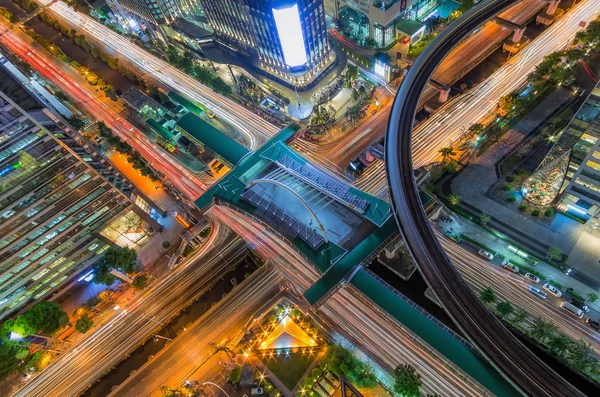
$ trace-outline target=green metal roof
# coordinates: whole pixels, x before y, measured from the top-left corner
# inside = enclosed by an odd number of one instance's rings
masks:
[[[349,282],[369,298],[480,383],[497,396],[509,396],[516,395],[515,391],[502,376],[485,361],[423,314],[361,268]],[[389,215],[381,226],[349,252],[335,244],[329,243],[322,245],[318,251],[313,250],[298,237],[290,243],[308,259],[323,275],[314,285],[305,292],[306,299],[311,303],[315,303],[343,280],[345,276],[362,263],[371,261],[375,252],[393,238],[398,231],[395,219]],[[242,158],[234,169],[202,195],[195,203],[198,208],[203,209],[215,201],[231,206],[251,216],[256,208],[239,198],[248,181],[252,180],[258,170],[270,165],[276,153],[282,151],[305,164],[306,160],[283,144],[291,138],[300,128],[297,124],[290,124],[282,130],[266,144],[258,150]],[[425,204],[432,198],[424,193],[420,198]],[[370,200],[379,200],[361,192]],[[378,204],[382,208],[390,208]],[[371,201],[374,205],[378,201]]]
[[[188,113],[180,118],[176,125],[181,129],[188,133],[191,137],[207,146],[212,150],[220,157],[230,164],[235,166],[243,157],[247,155],[250,151],[237,142],[224,135],[218,130],[210,125],[193,113]]]
[[[168,140],[172,139],[174,135],[170,132],[161,124],[155,120],[153,119],[149,119],[145,121],[149,126],[157,132],[164,138]]]
[[[472,377],[496,396],[513,396],[518,395],[517,391],[484,359],[476,354],[470,349],[415,308],[365,271],[361,270],[351,279],[351,284],[410,330]]]
[[[381,246],[397,234],[398,230],[395,218],[390,217],[383,226],[378,228],[357,245],[353,250],[349,252],[330,268],[318,281],[305,291],[304,296],[312,306],[317,302],[337,285],[348,274],[357,266],[364,262],[370,262],[372,254],[378,251]]]
[[[171,91],[168,95],[170,99],[178,103],[184,107],[189,111],[197,115],[201,115],[204,112],[202,108],[191,101],[185,98],[177,93],[173,91]]]
[[[417,21],[406,19],[408,20],[402,20],[397,22],[395,26],[395,27],[403,33],[404,33],[410,36],[414,35],[417,32],[423,27],[423,24]]]

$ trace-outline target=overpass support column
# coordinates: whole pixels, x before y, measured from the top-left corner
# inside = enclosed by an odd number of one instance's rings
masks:
[[[445,103],[449,98],[449,96],[451,88],[448,86],[444,86],[443,88],[439,90],[440,94],[439,95],[439,102],[441,103]]]
[[[547,15],[554,15],[554,14],[556,11],[560,2],[560,0],[552,0],[550,3],[546,12]]]
[[[518,43],[523,39],[523,35],[525,31],[526,27],[520,27],[516,29],[513,35],[512,40],[513,43]]]
[[[564,13],[563,9],[558,8],[559,3],[560,5],[560,0],[551,0],[548,7],[545,12],[540,13],[536,18],[536,24],[543,24],[547,26],[552,24],[556,19],[561,17]]]

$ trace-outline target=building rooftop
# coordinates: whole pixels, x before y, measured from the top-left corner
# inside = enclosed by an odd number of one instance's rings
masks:
[[[177,127],[187,133],[194,139],[209,147],[213,151],[221,158],[230,164],[235,166],[243,158],[251,152],[237,142],[226,136],[196,115],[197,114],[189,113],[180,118],[176,124]]]

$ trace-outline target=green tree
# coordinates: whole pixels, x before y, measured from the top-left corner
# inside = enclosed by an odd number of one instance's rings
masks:
[[[498,104],[498,112],[501,116],[505,116],[511,112],[517,105],[517,100],[518,96],[516,93],[512,93],[501,97]]]
[[[71,126],[77,130],[80,130],[84,128],[85,127],[85,123],[83,119],[80,118],[73,115],[74,116],[69,117],[67,120]]]
[[[468,10],[474,6],[474,1],[472,0],[462,0],[461,6],[460,6],[458,10],[461,14]]]
[[[345,85],[346,87],[350,87],[358,77],[359,73],[358,66],[356,66],[348,65],[345,76]]]
[[[484,212],[480,214],[480,219],[479,217],[480,222],[482,225],[486,225],[490,220],[491,219],[490,215]]]
[[[560,258],[562,255],[562,251],[557,247],[553,246],[549,248],[547,255],[546,255],[549,260],[552,260]]]
[[[481,291],[480,295],[480,299],[485,303],[490,304],[495,302],[496,301],[496,297],[495,293],[491,287],[486,287],[485,289]]]
[[[359,388],[373,389],[377,384],[377,381],[375,376],[368,365],[352,355],[352,353],[338,344],[339,345],[332,345],[328,347],[322,362],[334,373],[338,375],[342,375]]]
[[[513,316],[513,321],[518,324],[522,323],[524,321],[529,317],[529,313],[525,310],[521,308],[517,308]]]
[[[91,319],[87,313],[83,315],[76,321],[75,328],[78,332],[83,333],[81,334],[88,332],[92,327],[94,323],[92,317]]]
[[[540,317],[537,317],[531,327],[529,331],[531,336],[543,343],[554,335],[559,328],[551,321],[547,321]]]
[[[476,136],[480,136],[484,130],[484,126],[479,123],[475,123],[470,125],[467,131],[467,138],[470,139]]]
[[[110,273],[111,267],[106,261],[101,261],[96,267],[94,278],[94,282],[99,283],[97,284],[112,285],[116,281],[116,277]]]
[[[136,291],[140,291],[146,288],[148,281],[148,276],[143,274],[140,274],[135,277],[132,282],[132,286]]]
[[[501,301],[497,303],[496,308],[496,309],[501,317],[505,317],[511,314],[514,310],[514,309],[511,303],[506,301]]]
[[[568,358],[570,363],[572,367],[581,372],[586,373],[592,373],[598,370],[599,364],[598,360],[595,358],[595,354],[593,349],[590,344],[582,340],[576,341],[571,348],[570,354]]]
[[[451,161],[449,162],[448,162],[445,168],[444,168],[446,172],[451,173],[451,174],[456,172],[458,167],[458,165],[456,161]]]
[[[439,152],[442,156],[442,161],[447,164],[452,157],[456,155],[456,153],[452,147],[441,147],[443,148],[439,149]]]
[[[360,94],[356,88],[354,88],[351,93],[351,97],[354,102],[357,102],[360,98]]]
[[[35,332],[43,331],[47,334],[52,334],[67,324],[69,320],[67,313],[63,311],[59,304],[55,302],[43,301],[34,306],[23,315],[31,326],[32,329],[36,330]]]
[[[598,296],[596,293],[592,292],[590,293],[588,293],[586,297],[588,301],[593,303],[593,302],[597,301],[599,297]]]
[[[571,339],[566,335],[561,332],[559,334],[553,335],[550,339],[548,343],[549,349],[560,357],[562,357],[564,353],[568,350],[572,343]]]
[[[24,358],[17,358],[22,356],[23,348],[18,346],[11,342],[7,341],[3,341],[0,345],[0,380],[2,380],[12,373],[18,370],[22,364],[21,360]],[[26,351],[28,349],[23,349]]]
[[[236,385],[240,382],[241,376],[242,368],[240,365],[236,365],[231,371],[228,377],[229,381],[234,385]]]
[[[115,246],[112,246],[104,252],[104,259],[110,266],[110,267],[118,269],[128,274],[134,273],[140,270],[136,263],[137,256],[136,251],[132,250],[132,249]]]
[[[452,206],[456,206],[459,204],[460,204],[462,197],[458,195],[450,194],[448,197],[448,199],[450,203]]]
[[[422,384],[421,377],[416,371],[414,367],[405,364],[401,364],[396,367],[394,371],[394,392],[405,397],[416,397],[420,396],[420,388]]]

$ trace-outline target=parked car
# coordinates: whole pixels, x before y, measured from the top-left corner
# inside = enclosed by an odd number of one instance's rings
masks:
[[[263,394],[264,391],[262,387],[251,388],[251,394],[254,395],[259,395]]]
[[[525,277],[529,278],[531,280],[536,283],[540,283],[540,278],[535,275],[531,273],[527,272],[525,275]]]
[[[530,292],[542,299],[546,299],[547,295],[546,293],[539,289],[533,286],[530,286],[529,289]]]
[[[589,307],[584,302],[574,298],[571,298],[570,303],[575,306],[582,310],[582,311],[587,312],[589,311]]]
[[[481,249],[478,252],[479,255],[490,261],[491,261],[494,259],[494,255],[485,250]]]
[[[515,265],[512,264],[508,261],[504,261],[503,260],[502,265],[503,268],[512,272],[518,273],[519,272],[519,268]]]
[[[561,297],[562,296],[562,292],[557,288],[553,286],[548,283],[545,283],[542,288],[547,291],[551,293],[555,296],[557,297]]]
[[[586,321],[591,327],[595,329],[600,331],[600,322],[591,318],[587,318]]]

